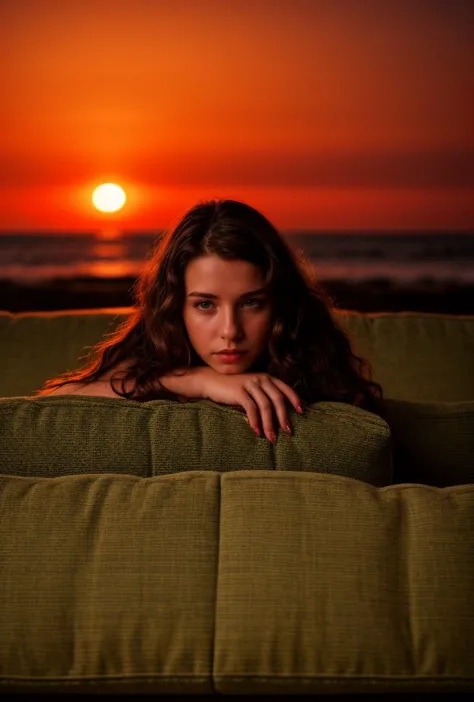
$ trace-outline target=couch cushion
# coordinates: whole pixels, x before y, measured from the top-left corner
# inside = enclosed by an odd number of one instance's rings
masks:
[[[412,482],[444,487],[459,484],[474,483],[474,401],[443,403],[419,403],[397,400],[387,400],[387,420],[392,430],[394,445],[394,482]]]
[[[219,475],[199,472],[146,479],[130,476],[71,476],[51,479],[0,476],[0,624],[0,690],[56,692],[155,693],[212,693],[212,669],[219,512]]]
[[[268,469],[302,471],[319,471],[344,475],[379,485],[389,484],[392,480],[391,438],[388,425],[376,415],[346,404],[325,402],[312,405],[302,417],[292,410],[293,435],[279,433],[276,445],[256,436],[245,421],[245,415],[237,409],[207,401],[182,403],[161,400],[144,403],[112,398],[58,395],[29,398],[0,399],[0,449],[4,462],[3,472],[27,476],[54,476],[77,473],[121,473],[148,476],[190,470],[217,470]]]
[[[221,505],[214,675],[218,692],[228,694],[311,694],[474,690],[474,601],[472,596],[474,579],[474,485],[441,489],[417,485],[401,485],[378,488],[343,477],[318,474],[265,473],[258,472],[226,474],[221,477]]]
[[[5,312],[0,312],[0,343],[2,350],[2,366],[0,370],[0,396],[17,396],[29,394],[39,389],[46,380],[68,370],[72,370],[84,364],[84,359],[91,347],[101,340],[104,335],[114,330],[129,314],[129,308],[117,308],[112,310],[43,312],[14,314]]]
[[[455,401],[474,400],[474,316],[425,313],[417,312],[364,314],[340,311],[338,318],[341,324],[349,333],[354,342],[355,351],[372,363],[374,379],[382,385],[385,397],[415,401]]]

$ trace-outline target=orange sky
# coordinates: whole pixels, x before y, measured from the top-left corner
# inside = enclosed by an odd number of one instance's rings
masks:
[[[109,224],[127,228],[167,227],[197,200],[212,197],[235,197],[260,208],[279,228],[474,229],[474,91],[471,86],[474,63],[474,2],[468,0],[267,0],[4,0],[0,3],[1,87],[4,105],[0,119],[0,230],[53,228],[90,229]],[[89,199],[94,186],[109,179],[124,185],[129,201],[119,216],[95,214]]]

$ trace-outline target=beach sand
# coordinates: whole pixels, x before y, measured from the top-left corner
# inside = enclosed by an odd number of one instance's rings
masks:
[[[474,314],[474,286],[434,283],[429,281],[408,285],[398,285],[388,280],[361,282],[337,281],[324,281],[324,286],[337,308],[370,312],[397,311],[417,311],[452,314]],[[102,279],[96,278],[77,278],[72,280],[59,279],[30,285],[12,281],[0,280],[0,309],[12,312],[45,311],[72,309],[93,309],[105,307],[120,307],[132,305],[133,300],[132,289],[135,279],[131,278]]]

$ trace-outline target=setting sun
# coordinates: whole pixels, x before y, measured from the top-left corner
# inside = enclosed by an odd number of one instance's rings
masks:
[[[115,212],[121,209],[125,203],[126,199],[126,194],[122,187],[113,183],[104,183],[95,188],[92,195],[92,201],[96,209],[102,212],[109,213]]]

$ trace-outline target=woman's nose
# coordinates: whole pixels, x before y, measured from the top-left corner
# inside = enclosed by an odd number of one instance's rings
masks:
[[[227,340],[235,340],[241,336],[241,326],[239,321],[238,316],[234,311],[223,312],[222,326],[221,331],[221,335],[222,339]]]

